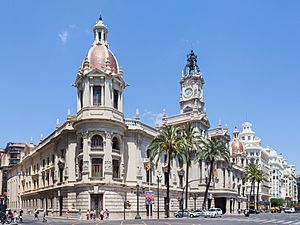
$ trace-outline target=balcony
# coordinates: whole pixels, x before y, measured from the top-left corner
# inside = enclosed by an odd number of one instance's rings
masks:
[[[115,153],[120,154],[120,150],[118,149],[114,149],[113,147],[112,152]]]
[[[91,147],[91,151],[103,151],[103,147],[98,146],[96,147]]]

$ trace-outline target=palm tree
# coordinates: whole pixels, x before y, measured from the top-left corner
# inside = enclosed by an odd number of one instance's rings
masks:
[[[264,182],[268,180],[265,178],[263,173],[261,169],[258,169],[256,177],[257,184],[257,188],[256,203],[256,208],[258,211],[259,199],[259,186],[261,182]]]
[[[250,182],[251,186],[250,187],[250,191],[249,196],[250,194],[250,199],[251,201],[251,196],[254,195],[255,191],[255,182],[258,181],[257,194],[256,199],[258,203],[258,201],[259,183],[264,180],[260,180],[263,179],[262,172],[256,164],[252,163],[246,166],[244,175],[243,180],[246,182]]]
[[[187,123],[182,130],[182,140],[184,145],[183,154],[185,160],[186,166],[186,182],[185,186],[186,190],[185,195],[186,200],[185,205],[186,210],[188,207],[188,193],[189,173],[189,168],[191,167],[192,159],[195,154],[196,150],[196,148],[195,144],[197,140],[197,133],[192,124],[191,123]]]
[[[225,141],[218,137],[212,137],[210,138],[202,139],[199,144],[198,149],[195,160],[198,162],[203,161],[207,162],[210,166],[209,173],[209,177],[206,186],[202,208],[204,209],[206,208],[206,204],[208,193],[208,192],[211,182],[213,174],[215,163],[218,160],[224,160],[225,162],[229,162],[230,157],[230,153]]]
[[[166,217],[169,217],[169,206],[170,196],[169,198],[170,186],[169,181],[170,177],[171,165],[174,159],[177,159],[181,167],[183,160],[182,156],[183,142],[180,134],[181,130],[179,126],[175,125],[164,125],[161,129],[159,133],[150,143],[147,148],[149,150],[150,160],[151,162],[155,161],[154,163],[157,167],[159,162],[164,155],[168,156],[167,157],[167,165],[166,184],[167,188],[166,207]]]

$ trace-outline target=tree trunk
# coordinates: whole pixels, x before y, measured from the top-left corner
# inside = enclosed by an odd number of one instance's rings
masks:
[[[170,176],[171,164],[170,166],[171,160],[171,153],[169,153],[168,158],[167,173],[167,181],[166,179],[167,185],[167,191],[166,204],[165,208],[166,206],[166,218],[169,218],[169,208],[170,196],[169,198],[170,186],[169,182],[170,180]]]
[[[253,188],[253,183],[252,181],[250,187],[249,200],[248,198],[249,203],[248,204],[248,208],[250,208],[251,198],[251,196]]]
[[[189,176],[189,164],[187,161],[186,166],[186,191],[185,196],[186,194],[185,199],[186,197],[185,209],[188,209],[188,184],[189,180],[188,182]]]
[[[258,207],[259,195],[259,188],[260,182],[257,183],[258,187],[257,185],[257,190],[256,203],[256,208],[258,211]]]
[[[205,191],[204,198],[202,206],[202,209],[206,209],[206,204],[208,192],[210,185],[213,172],[213,169],[214,161],[213,159],[210,163],[210,166],[209,177],[208,181],[206,185],[206,189]]]

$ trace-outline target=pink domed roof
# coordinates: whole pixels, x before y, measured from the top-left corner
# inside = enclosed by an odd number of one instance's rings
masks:
[[[116,59],[114,55],[109,48],[105,45],[101,44],[102,45],[96,44],[89,50],[88,57],[90,64],[90,68],[96,68],[100,70],[101,70],[105,69],[106,65],[106,62],[109,61],[109,66],[111,70],[115,73],[118,73],[119,71],[118,64]]]
[[[243,145],[239,140],[235,139],[235,141],[234,139],[231,145],[232,155],[235,156],[238,154],[242,153],[243,151],[244,153],[244,149]]]

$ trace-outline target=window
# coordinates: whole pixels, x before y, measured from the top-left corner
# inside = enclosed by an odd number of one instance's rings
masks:
[[[47,165],[51,164],[50,163],[50,159],[51,158],[47,157]]]
[[[183,188],[183,176],[181,175],[179,175],[179,187],[182,188]]]
[[[43,159],[42,164],[44,168],[45,166],[45,159]]]
[[[64,159],[65,157],[65,153],[64,149],[61,149],[61,158]]]
[[[226,182],[225,183],[226,177],[225,171],[226,171],[224,167],[223,170],[223,188],[225,188],[225,184]]]
[[[120,178],[120,171],[119,160],[112,160],[113,168],[113,178]]]
[[[112,148],[118,150],[119,150],[119,143],[117,138],[115,136],[112,140]]]
[[[80,138],[79,149],[83,149],[83,138]]]
[[[93,89],[93,105],[101,105],[101,86],[94,86]]]
[[[100,42],[102,38],[102,33],[100,32],[98,32],[98,38]]]
[[[93,158],[92,161],[92,177],[103,177],[103,159],[101,158]]]
[[[168,173],[166,172],[164,172],[164,178],[165,184],[166,186],[169,178],[168,177]]]
[[[243,135],[242,140],[245,140],[245,137]]]
[[[118,105],[119,93],[117,90],[114,90],[113,94],[114,100],[114,108],[117,109],[118,109]]]
[[[94,135],[91,140],[91,147],[94,148],[101,147],[102,149],[103,145],[103,138],[99,135]]]
[[[52,163],[55,164],[55,156],[56,155],[52,154]]]
[[[248,136],[248,140],[251,140],[251,136]]]
[[[83,160],[81,160],[83,159],[79,160],[78,170],[79,170],[78,176],[81,180],[82,177],[83,165]]]
[[[80,104],[80,108],[83,108],[83,91],[81,91],[79,92]]]

